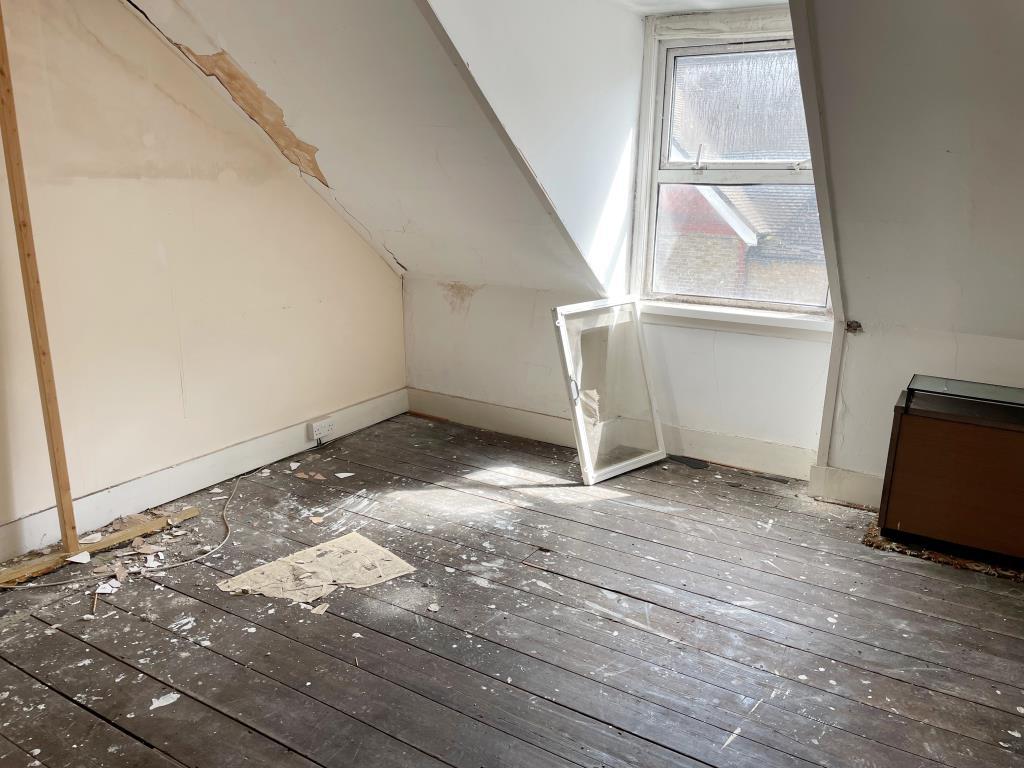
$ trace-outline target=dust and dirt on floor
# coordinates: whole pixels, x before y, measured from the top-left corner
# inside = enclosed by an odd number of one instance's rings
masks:
[[[895,541],[884,536],[876,523],[870,523],[862,541],[865,545],[882,551],[898,553],[938,563],[960,569],[968,570],[1024,583],[1024,570],[1007,566],[998,565],[942,552],[924,547]]]

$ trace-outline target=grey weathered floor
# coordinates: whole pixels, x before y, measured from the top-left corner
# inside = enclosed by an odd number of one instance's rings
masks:
[[[0,633],[0,768],[8,766],[573,766],[1007,766],[1024,764],[1024,589],[1011,582],[863,547],[858,541],[871,515],[802,496],[803,486],[721,468],[666,462],[592,488],[579,486],[574,451],[405,415],[241,479],[231,508],[232,542],[206,562],[134,580],[96,606],[82,589],[2,596],[9,614]],[[323,616],[278,600],[221,593],[217,580],[354,529],[396,552],[418,568],[414,574],[372,588],[334,593]],[[222,537],[219,513],[232,482],[168,505],[203,507],[187,536],[166,540],[169,561],[185,558]]]

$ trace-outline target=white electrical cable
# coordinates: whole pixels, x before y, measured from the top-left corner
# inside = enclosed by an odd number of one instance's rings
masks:
[[[221,517],[225,530],[225,534],[220,543],[213,548],[198,555],[190,559],[180,562],[149,569],[143,568],[142,574],[149,572],[164,571],[180,567],[194,563],[218,551],[225,546],[230,538],[232,531],[227,515],[228,508],[237,491],[240,480],[244,477],[250,476],[255,473],[250,473],[250,475],[240,476],[235,479],[231,493],[223,505],[221,513]]]

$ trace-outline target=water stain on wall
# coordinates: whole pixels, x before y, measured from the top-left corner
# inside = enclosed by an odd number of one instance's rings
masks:
[[[457,281],[438,283],[444,298],[453,313],[467,315],[469,310],[473,296],[484,286],[480,285],[471,285]]]
[[[185,45],[178,44],[178,48],[206,75],[217,79],[228,92],[235,103],[264,130],[286,158],[302,171],[318,179],[324,186],[329,186],[316,160],[318,148],[298,138],[285,121],[283,111],[224,50],[211,54],[197,54]]]

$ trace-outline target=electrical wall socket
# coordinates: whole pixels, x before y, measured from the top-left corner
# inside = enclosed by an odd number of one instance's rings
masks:
[[[333,436],[335,432],[336,426],[335,422],[329,419],[318,421],[307,423],[307,432],[309,440],[326,440]]]

